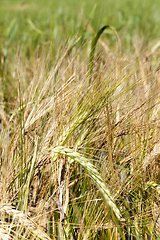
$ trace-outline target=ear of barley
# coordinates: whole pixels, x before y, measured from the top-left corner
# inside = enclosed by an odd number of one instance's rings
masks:
[[[73,160],[80,164],[83,168],[84,167],[87,172],[91,178],[95,183],[98,187],[104,198],[107,204],[114,213],[118,219],[119,220],[121,219],[121,215],[120,211],[114,202],[114,200],[110,192],[102,178],[100,174],[95,167],[90,161],[90,160],[86,158],[77,152],[69,148],[61,146],[58,146],[52,149],[53,153],[63,154],[67,156],[73,161]]]
[[[24,230],[28,231],[28,233],[31,233],[34,238],[42,240],[51,240],[51,238],[43,231],[41,227],[27,217],[22,211],[16,210],[13,206],[9,205],[1,205],[0,208],[0,215],[2,214],[6,214],[13,218],[12,221],[12,222],[17,224],[18,225],[16,226],[21,225]],[[2,228],[0,228],[0,233],[1,235]],[[8,235],[5,234],[4,236],[9,237]],[[18,235],[18,232],[15,233]],[[9,239],[11,238],[7,238]]]

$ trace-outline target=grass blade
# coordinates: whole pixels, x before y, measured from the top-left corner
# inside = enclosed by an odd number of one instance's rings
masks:
[[[91,49],[89,59],[89,86],[91,83],[91,77],[93,69],[94,54],[95,52],[96,47],[98,40],[103,32],[104,32],[105,28],[106,29],[111,27],[108,25],[103,26],[99,31],[98,31],[96,35],[93,39],[91,45]]]

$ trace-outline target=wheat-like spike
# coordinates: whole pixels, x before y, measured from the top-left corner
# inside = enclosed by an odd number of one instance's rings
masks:
[[[11,240],[10,236],[6,233],[6,229],[1,226],[0,229],[0,240]]]
[[[66,155],[73,160],[77,162],[82,166],[85,168],[89,175],[94,181],[98,187],[102,194],[108,205],[112,210],[115,214],[119,221],[121,219],[121,215],[120,211],[114,202],[113,197],[112,197],[110,192],[102,178],[100,174],[95,167],[90,161],[90,160],[86,158],[77,152],[76,152],[73,150],[72,149],[61,146],[58,146],[52,149],[53,153],[64,154]]]
[[[32,221],[27,218],[27,216],[20,211],[15,209],[10,205],[4,205],[0,206],[0,214],[3,213],[9,214],[8,215],[13,217],[13,222],[14,220],[20,224],[31,233],[34,237],[38,237],[38,239],[45,240],[51,240],[51,238],[45,233],[41,230],[41,228]]]

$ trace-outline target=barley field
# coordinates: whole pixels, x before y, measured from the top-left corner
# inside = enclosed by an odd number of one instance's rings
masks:
[[[160,240],[160,83],[160,0],[153,1],[147,0],[136,1],[126,0],[83,0],[79,1],[69,0],[0,0],[0,240],[20,239],[44,240]]]

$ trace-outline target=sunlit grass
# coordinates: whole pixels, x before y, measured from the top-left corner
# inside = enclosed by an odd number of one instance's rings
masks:
[[[155,240],[160,238],[160,220],[159,213],[160,177],[159,109],[159,47],[154,28],[150,31],[153,35],[149,37],[148,30],[157,21],[158,17],[152,18],[150,22],[137,20],[142,16],[136,8],[137,1],[131,4],[133,8],[131,18],[125,15],[128,8],[126,0],[114,6],[113,1],[108,1],[108,8],[112,5],[113,15],[108,21],[99,9],[103,0],[92,7],[91,1],[83,3],[82,11],[75,15],[80,8],[70,0],[67,7],[63,12],[62,6],[67,6],[64,0],[59,6],[55,2],[54,15],[51,10],[54,4],[50,1],[46,1],[46,7],[43,2],[32,1],[24,2],[16,1],[8,6],[6,2],[2,1],[0,20],[4,22],[4,26],[0,26],[1,35],[0,50],[1,55],[0,68],[0,118],[1,122],[0,141],[0,238],[5,239],[113,239],[150,239]],[[148,11],[155,9],[155,5],[145,4],[143,0],[139,7]],[[115,31],[104,31],[106,24],[112,24]],[[117,15],[115,8],[126,7],[123,13],[120,9]],[[144,41],[143,33],[146,33],[147,40]],[[4,12],[4,8],[7,13],[3,21]],[[147,11],[143,17],[147,20]],[[133,32],[134,26],[136,20],[136,28]],[[92,10],[87,16],[88,9]],[[95,19],[99,14],[99,20]],[[71,6],[74,11],[70,12]]]

